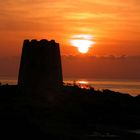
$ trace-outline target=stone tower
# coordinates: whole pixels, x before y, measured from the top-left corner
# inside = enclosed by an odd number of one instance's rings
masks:
[[[61,87],[63,83],[62,68],[61,64],[61,60],[59,44],[54,41],[55,40],[48,41],[44,39],[43,40],[37,41],[38,40],[34,40],[28,41],[30,40],[24,40],[21,58],[19,73],[18,80],[18,85],[24,88],[34,90],[40,90],[53,89]]]

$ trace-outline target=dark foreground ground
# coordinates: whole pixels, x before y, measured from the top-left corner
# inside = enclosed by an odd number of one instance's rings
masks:
[[[140,139],[140,96],[134,97],[127,94],[123,94],[111,91],[110,90],[96,91],[93,89],[82,89],[77,86],[65,86],[60,89],[52,90],[49,89],[44,92],[42,91],[36,91],[32,92],[28,90],[24,90],[16,86],[12,86],[4,85],[0,87],[0,136],[22,139],[20,138],[37,138],[39,139],[44,138],[49,140],[53,139],[60,140],[74,140],[72,139],[81,140],[102,140],[123,139],[121,140],[130,139]]]

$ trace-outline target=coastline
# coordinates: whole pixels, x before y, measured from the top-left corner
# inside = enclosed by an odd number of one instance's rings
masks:
[[[64,83],[67,84],[74,84],[74,82],[77,84],[90,86],[95,88],[97,90],[109,89],[114,91],[124,93],[129,94],[133,96],[136,96],[140,94],[140,80],[136,79],[106,79],[94,79],[78,78],[80,79],[76,78],[75,79],[73,78],[64,78]],[[17,83],[17,78],[13,77],[8,77],[4,76],[2,77],[1,75],[0,79],[0,83],[3,84],[16,85]]]

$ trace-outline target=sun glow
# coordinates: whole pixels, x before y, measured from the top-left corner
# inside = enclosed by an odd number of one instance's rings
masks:
[[[81,53],[87,53],[90,47],[94,44],[96,43],[92,41],[92,36],[90,35],[75,35],[71,38],[73,39],[70,41],[73,46],[78,48],[78,51]]]

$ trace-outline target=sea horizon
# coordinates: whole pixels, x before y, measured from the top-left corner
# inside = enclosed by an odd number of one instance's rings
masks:
[[[92,78],[76,78],[71,77],[67,78],[63,78],[65,79],[63,80],[65,84],[75,84],[75,83],[82,86],[82,87],[86,87],[87,86],[92,87],[97,90],[101,90],[106,89],[112,90],[118,92],[120,92],[126,94],[130,94],[131,96],[135,96],[140,95],[140,80],[136,79],[102,79],[94,78],[96,79]],[[16,85],[17,83],[17,77],[10,77],[6,76],[2,76],[1,75],[0,80],[1,85],[6,85],[4,84],[12,85]]]

